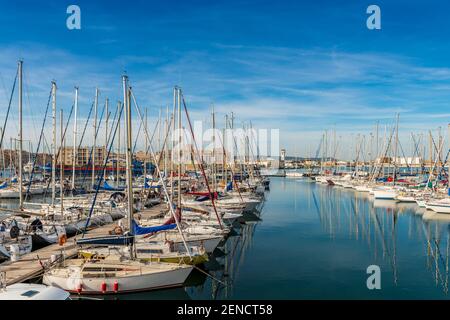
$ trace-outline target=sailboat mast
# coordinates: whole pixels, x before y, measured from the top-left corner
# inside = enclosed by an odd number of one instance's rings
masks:
[[[94,124],[93,122],[94,134],[93,148],[92,157],[92,164],[91,169],[92,167],[91,173],[92,171],[91,184],[93,189],[95,185],[95,174],[96,154],[96,138],[97,126],[98,96],[98,88],[96,88],[95,98],[94,109]]]
[[[228,146],[226,143],[226,134],[228,127],[228,114],[225,114],[225,124],[223,134],[223,146],[224,150],[223,161],[223,171],[222,178],[224,178],[225,184],[226,187],[228,183],[228,172],[226,152]]]
[[[177,87],[178,108],[178,128],[179,132],[178,145],[178,193],[178,203],[177,207],[181,210],[181,162],[182,152],[181,148],[182,140],[182,129],[181,108],[181,89]]]
[[[22,73],[23,61],[20,60],[18,63],[19,72],[19,152],[18,159],[19,163],[18,167],[19,171],[19,209],[22,210],[23,208],[23,200],[22,179],[23,179],[22,174],[22,141],[23,139],[22,132],[22,89],[23,85],[22,80]]]
[[[176,116],[175,114],[176,110],[177,96],[177,87],[174,88],[173,97],[173,111],[172,126],[171,153],[170,174],[171,195],[173,198],[174,194],[174,185],[173,181],[174,163],[174,143],[175,139],[174,138]]]
[[[144,190],[146,185],[147,171],[147,161],[148,151],[147,153],[148,147],[148,140],[146,135],[145,138],[145,146],[144,165]],[[148,123],[147,108],[145,108],[145,132],[149,131],[148,130]]]
[[[167,162],[169,154],[169,147],[168,142],[165,146],[164,166],[164,178],[167,179],[168,170],[167,166],[168,164]],[[167,137],[169,133],[169,122],[168,124],[169,118],[169,107],[167,104],[166,108],[166,112],[165,129],[165,133]],[[146,138],[147,140],[147,137]]]
[[[119,180],[120,162],[120,138],[121,120],[121,115],[120,110],[121,106],[121,102],[118,102],[117,109],[117,114],[119,114],[118,123],[117,125],[118,127],[117,149],[116,166],[117,169],[116,174],[116,183],[117,187],[119,184]]]
[[[394,184],[395,184],[397,168],[398,163],[397,163],[399,159],[398,158],[398,131],[399,119],[399,115],[397,112],[396,123],[396,141],[395,148],[394,165],[393,180]]]
[[[72,190],[75,190],[76,167],[77,163],[77,122],[78,102],[78,87],[75,87],[75,94],[74,113],[74,117],[73,138],[73,146],[72,167]]]
[[[55,206],[56,180],[56,152],[57,154],[56,147],[56,82],[52,80],[52,149],[53,153],[52,158],[52,205],[53,209]]]
[[[109,116],[109,99],[107,98],[106,97],[105,106],[106,119],[105,124],[105,152],[107,151],[108,147],[108,134]]]
[[[64,182],[63,184],[64,176],[64,168],[63,153],[59,151],[60,171],[60,200],[61,214],[63,213],[64,209]],[[64,133],[63,122],[63,109],[61,109],[60,112],[60,149],[63,150],[64,144],[64,138],[63,131]]]
[[[213,176],[212,174],[213,180],[213,192],[215,192],[217,188],[216,185],[216,170],[215,151],[216,146],[215,139],[215,121],[214,108],[214,104],[212,107],[212,115],[211,113],[212,119],[213,136],[212,138],[213,142],[212,159],[212,166]]]
[[[129,229],[130,234],[134,233],[133,232],[132,228],[133,214],[133,203],[132,180],[132,174],[131,170],[132,160],[132,138],[131,117],[130,96],[130,92],[128,86],[128,78],[125,74],[123,77],[123,85],[124,105],[126,113],[126,173],[127,195],[128,200],[127,207],[128,211]]]

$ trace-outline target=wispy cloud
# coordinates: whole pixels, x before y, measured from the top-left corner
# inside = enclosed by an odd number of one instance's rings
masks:
[[[36,115],[43,114],[47,100],[51,80],[56,80],[58,85],[58,104],[68,110],[73,102],[73,88],[76,84],[80,89],[81,115],[86,114],[93,100],[95,87],[100,87],[102,104],[107,96],[114,102],[121,99],[120,77],[123,71],[127,72],[141,106],[149,107],[153,121],[159,109],[171,104],[173,85],[182,85],[193,116],[206,121],[209,117],[209,109],[212,103],[220,114],[217,119],[222,119],[223,114],[233,110],[240,121],[252,121],[255,126],[267,128],[280,128],[282,145],[290,149],[301,140],[306,144],[317,143],[322,130],[335,126],[343,134],[359,131],[368,133],[377,119],[390,124],[396,112],[400,112],[402,121],[407,129],[423,130],[440,125],[445,126],[450,96],[449,92],[450,68],[427,67],[414,59],[402,56],[378,53],[352,53],[318,48],[314,49],[213,44],[206,50],[163,50],[164,54],[150,54],[143,52],[136,54],[120,55],[107,59],[101,59],[93,55],[77,55],[64,50],[31,43],[17,44],[0,48],[0,71],[7,91],[14,76],[17,58],[24,58],[29,108],[35,113],[25,121],[33,121],[38,128],[40,121]],[[3,106],[7,102],[8,92],[3,92],[0,97]]]

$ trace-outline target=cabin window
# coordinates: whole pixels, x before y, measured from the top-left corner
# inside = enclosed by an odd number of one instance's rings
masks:
[[[29,297],[30,298],[34,296],[40,292],[35,290],[34,290],[31,290],[27,291],[21,294],[21,296]]]
[[[159,249],[137,249],[137,253],[143,253],[158,254],[162,254],[163,252],[163,250]]]

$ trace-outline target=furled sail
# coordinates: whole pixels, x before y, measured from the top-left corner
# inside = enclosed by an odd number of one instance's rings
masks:
[[[129,235],[120,235],[118,236],[109,236],[101,237],[87,238],[77,239],[76,241],[77,245],[86,245],[84,244],[93,245],[128,245],[134,242],[134,237]]]
[[[170,230],[176,228],[176,223],[164,225],[157,226],[151,227],[145,227],[139,226],[133,219],[133,234],[136,235],[142,235],[154,233],[166,230]]]

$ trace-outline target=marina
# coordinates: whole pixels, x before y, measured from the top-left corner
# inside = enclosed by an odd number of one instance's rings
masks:
[[[47,1],[1,2],[0,7],[0,139],[0,300],[71,300],[76,314],[124,311],[127,318],[160,312],[164,318],[253,318],[305,313],[303,303],[316,311],[351,314],[349,303],[356,299],[378,305],[380,300],[413,300],[411,308],[396,308],[416,312],[416,300],[449,300],[450,246],[450,76],[447,9],[450,5],[440,1],[402,3],[384,0],[369,5],[358,1],[256,1],[78,1],[72,4]],[[17,311],[54,312],[54,308],[15,308],[10,304],[3,309]],[[144,300],[145,307],[118,306],[125,300]],[[91,304],[92,312],[81,305]]]
[[[7,161],[2,147],[3,180],[0,186],[1,209],[0,268],[2,296],[11,296],[8,290],[21,290],[22,282],[39,281],[49,289],[57,288],[78,296],[130,294],[184,286],[193,270],[215,279],[209,272],[208,264],[214,265],[216,255],[226,255],[220,248],[224,246],[230,236],[236,233],[235,227],[258,219],[270,181],[260,174],[258,166],[248,160],[249,154],[237,161],[226,152],[223,139],[215,130],[215,112],[212,108],[213,149],[207,150],[199,149],[186,102],[181,88],[173,87],[173,109],[170,115],[168,107],[164,128],[161,116],[154,129],[159,131],[158,150],[154,151],[154,141],[149,129],[145,109],[145,119],[130,85],[128,76],[122,75],[123,103],[119,102],[111,122],[102,122],[104,112],[108,113],[108,97],[98,121],[99,90],[95,89],[95,96],[81,137],[82,141],[93,109],[93,147],[77,147],[78,130],[77,117],[79,90],[75,87],[74,102],[66,121],[62,108],[57,122],[57,85],[53,80],[36,152],[28,154],[29,161],[25,165],[23,160],[22,115],[23,91],[23,61],[19,61],[11,98],[18,78],[18,93],[19,129],[18,150],[9,149]],[[50,107],[52,114],[51,147],[48,154],[39,152]],[[143,161],[138,161],[134,151],[139,134],[143,135],[145,149]],[[73,147],[66,149],[66,135],[72,114],[76,115],[73,121]],[[106,144],[99,149],[96,138],[103,124]],[[133,113],[140,121],[136,137],[133,136]],[[68,155],[72,169],[66,178],[67,168],[64,163]],[[124,124],[124,144],[120,148],[120,128]],[[224,130],[235,125],[233,112],[230,122],[226,121]],[[247,135],[243,137],[248,151],[251,137]],[[183,136],[189,134],[192,142],[188,145]],[[191,131],[183,131],[183,120]],[[38,159],[50,158],[48,165],[44,159],[39,166]],[[112,151],[117,145],[117,152],[113,158]],[[123,158],[126,167],[123,177]],[[2,133],[0,147],[4,144]],[[238,138],[233,136],[235,145]]]

